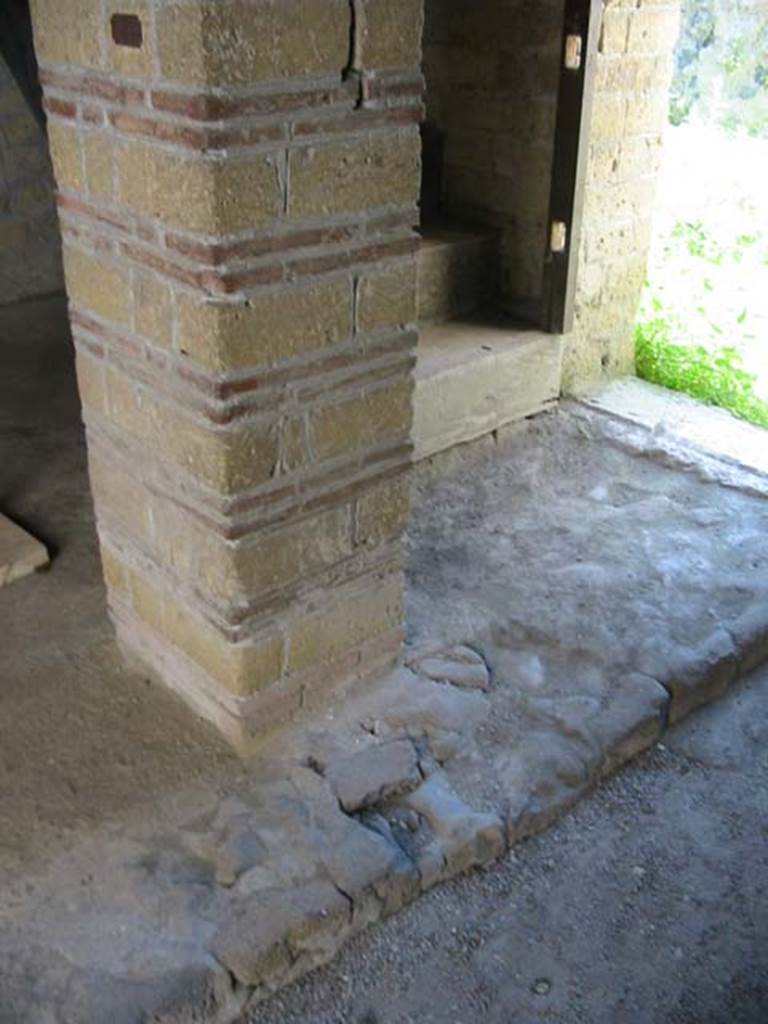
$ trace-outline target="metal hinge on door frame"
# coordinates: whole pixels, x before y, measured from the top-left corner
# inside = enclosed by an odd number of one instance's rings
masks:
[[[595,60],[603,0],[565,0],[561,68],[559,86],[548,221],[549,225],[544,284],[544,318],[546,329],[554,333],[568,333],[573,325],[576,278],[592,99]]]

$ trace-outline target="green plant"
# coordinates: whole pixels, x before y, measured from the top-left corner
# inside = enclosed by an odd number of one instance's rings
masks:
[[[672,238],[684,240],[690,255],[702,258],[706,261],[718,266],[722,263],[724,253],[719,243],[707,233],[701,220],[693,222],[677,222],[672,231]]]
[[[742,356],[737,349],[727,346],[714,348],[681,345],[672,342],[670,322],[661,315],[637,324],[635,331],[637,374],[642,378],[671,389],[683,392],[709,403],[726,409],[744,420],[768,428],[768,404],[754,394],[755,376],[742,368]]]

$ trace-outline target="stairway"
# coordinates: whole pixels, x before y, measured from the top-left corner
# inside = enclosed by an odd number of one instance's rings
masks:
[[[523,327],[498,312],[498,241],[491,231],[448,224],[425,227],[417,259],[417,304],[420,329],[415,375],[413,443],[417,461],[462,443],[466,443],[553,405],[559,395],[562,343],[560,337]]]
[[[481,308],[488,308],[496,300],[498,271],[497,262],[497,242],[493,233],[450,225],[437,225],[423,231],[417,262],[417,289],[418,317],[421,324],[439,323],[469,315]]]

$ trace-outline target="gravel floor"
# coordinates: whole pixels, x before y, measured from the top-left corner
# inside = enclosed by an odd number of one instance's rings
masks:
[[[300,982],[247,1017],[248,1024],[462,1024],[555,1024],[764,1024],[768,1016],[768,672],[763,669],[719,703],[700,712],[668,734],[664,745],[607,783],[545,835],[518,846],[513,856],[497,867],[437,889],[394,918],[354,941],[337,961]]]

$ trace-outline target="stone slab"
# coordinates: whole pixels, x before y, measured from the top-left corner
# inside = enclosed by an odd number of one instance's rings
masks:
[[[456,318],[465,317],[488,305],[493,299],[498,277],[498,240],[493,233],[474,230],[455,225],[441,225],[422,228],[422,237],[417,254],[417,313],[419,323],[440,323]]]
[[[633,377],[621,379],[584,395],[582,401],[584,406],[637,425],[649,431],[656,445],[669,447],[670,452],[683,449],[687,454],[695,450],[730,467],[768,479],[768,446],[765,429],[743,421],[724,410],[706,404],[685,394],[664,388]]]
[[[420,333],[415,371],[413,441],[414,457],[417,461],[496,431],[509,424],[541,411],[554,403],[559,396],[562,341],[558,336],[518,328],[502,319],[477,318],[438,324],[424,328]]]
[[[400,739],[389,742],[374,744],[346,757],[337,760],[330,766],[328,777],[343,809],[350,814],[376,804],[387,798],[414,789],[421,781],[417,754],[413,744],[409,739]]]
[[[24,530],[5,516],[0,513],[0,586],[6,585],[31,574],[47,565],[49,561],[47,551],[43,545]]]

